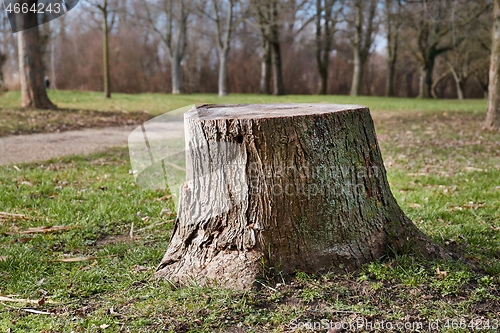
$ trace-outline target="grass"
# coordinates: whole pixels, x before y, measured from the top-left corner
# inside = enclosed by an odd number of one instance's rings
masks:
[[[367,265],[357,272],[316,276],[301,272],[280,282],[261,281],[266,286],[255,292],[238,292],[214,286],[195,286],[181,287],[153,279],[152,275],[166,249],[173,226],[172,215],[173,206],[165,191],[140,190],[133,181],[126,149],[120,148],[85,157],[68,157],[35,164],[0,167],[0,211],[26,215],[0,218],[0,295],[42,301],[38,304],[0,302],[0,331],[27,332],[286,332],[292,330],[310,332],[321,324],[359,323],[359,321],[422,324],[422,331],[443,332],[497,332],[500,311],[500,133],[482,132],[480,123],[484,117],[484,101],[472,101],[463,105],[454,101],[432,101],[373,98],[354,99],[354,103],[374,105],[373,115],[392,191],[408,216],[438,244],[458,252],[473,263],[475,267],[453,262],[426,262],[407,255],[383,259]],[[168,95],[116,96],[116,103],[133,109],[149,96],[154,96],[158,101],[149,101],[152,113],[164,106],[171,108],[204,100],[211,103],[219,98],[208,95],[172,96]],[[103,104],[98,93],[55,92],[54,100],[69,108],[88,99],[90,108],[101,102],[103,110],[112,110],[111,104]],[[79,226],[56,233],[20,234],[25,229],[49,225]],[[265,96],[262,101],[282,100],[307,101],[311,97],[293,96],[276,98]],[[55,262],[65,257],[97,257],[79,262]],[[28,309],[37,309],[51,314],[33,314]],[[256,96],[241,96],[246,101],[255,101]],[[135,230],[133,239],[129,235],[132,222]],[[329,97],[325,100],[335,101],[339,96]],[[347,96],[337,100],[349,103]]]
[[[275,96],[248,94],[231,94],[225,97],[219,97],[213,94],[197,94],[175,95],[156,93],[134,94],[136,95],[115,93],[111,99],[104,99],[102,92],[85,92],[49,90],[49,97],[60,108],[81,110],[122,111],[142,111],[146,110],[153,115],[161,114],[190,104],[215,103],[239,104],[252,103],[317,103],[321,102],[347,104],[355,104],[368,105],[374,111],[471,111],[483,111],[486,107],[486,101],[482,99],[460,101],[456,100],[438,100],[406,98],[392,98],[363,96],[355,97],[335,95],[320,96],[314,95],[297,95]],[[0,96],[0,106],[4,108],[18,108],[20,99],[19,91],[11,91]]]

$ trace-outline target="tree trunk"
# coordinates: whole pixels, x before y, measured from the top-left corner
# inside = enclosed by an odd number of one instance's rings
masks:
[[[434,60],[433,60],[424,64],[421,70],[420,82],[419,89],[419,98],[429,98],[433,97],[432,92],[433,80],[432,80],[434,64]]]
[[[481,87],[483,91],[483,97],[486,99],[488,99],[489,93],[488,95],[489,85],[489,79],[487,76],[490,74],[488,73],[487,72],[486,79],[487,80],[483,80],[480,75],[475,74],[474,76],[475,76],[477,81]]]
[[[352,96],[359,96],[361,93],[361,82],[363,74],[363,64],[359,50],[354,49],[354,64],[353,75],[350,94]]]
[[[316,61],[320,78],[318,86],[318,95],[326,95],[327,91],[328,68],[329,62],[329,57],[325,57],[325,52],[329,53],[329,47],[327,45],[329,40],[329,36],[327,32],[328,22],[328,17],[325,12],[324,18],[325,16],[324,22],[325,28],[324,37],[322,30],[323,15],[322,15],[324,8],[326,11],[327,7],[323,8],[322,0],[316,0],[316,19],[315,17],[316,24]]]
[[[178,54],[173,54],[175,55],[171,58],[172,86],[172,94],[181,94],[182,92],[181,87],[182,89],[181,82],[181,59],[176,55]]]
[[[456,81],[457,94],[457,98],[460,100],[464,100],[465,98],[465,84],[463,80],[458,80],[460,81]]]
[[[327,94],[328,76],[328,64],[326,63],[322,65],[318,63],[318,68],[320,76],[320,81],[318,90],[318,94],[321,95],[325,95]]]
[[[395,59],[389,59],[387,65],[386,83],[385,92],[386,97],[393,97],[394,95],[394,85],[395,65]]]
[[[492,42],[490,66],[489,77],[488,110],[485,125],[485,129],[496,130],[500,130],[500,0],[495,0],[494,7],[494,22],[492,32]]]
[[[385,0],[386,12],[386,29],[387,51],[387,67],[386,78],[385,97],[394,97],[394,79],[398,48],[399,38],[399,31],[401,23],[401,19],[400,14],[401,4],[400,0],[398,0],[395,4],[393,0]],[[393,9],[396,3],[397,8]]]
[[[281,54],[279,42],[271,42],[272,52],[272,58],[273,80],[273,95],[284,95],[284,88],[282,72]]]
[[[110,80],[109,57],[109,36],[107,16],[107,0],[104,1],[104,6],[102,10],[103,18],[103,54],[104,88],[104,94],[105,98],[111,98],[111,84]]]
[[[450,258],[450,254],[430,241],[403,213],[391,193],[369,110],[365,107],[321,104],[281,104],[277,105],[243,105],[201,106],[185,114],[186,146],[191,148],[186,152],[187,180],[181,188],[179,212],[169,247],[156,273],[156,277],[184,283],[195,281],[201,284],[214,280],[234,288],[249,289],[257,278],[272,271],[285,275],[300,270],[311,272],[354,270],[366,263],[394,253],[413,253],[429,258]]]
[[[55,42],[54,38],[51,42],[51,53],[50,57],[51,65],[51,85],[50,85],[53,90],[57,89],[57,80],[55,68]]]
[[[263,42],[263,53],[261,63],[261,71],[260,88],[259,92],[262,94],[270,94],[270,88],[269,84],[271,71],[271,50],[269,41],[265,40]]]
[[[229,53],[229,48],[225,49],[223,49],[219,50],[219,66],[218,87],[218,95],[221,96],[225,96],[228,94],[227,87],[227,61]]]
[[[4,80],[3,67],[7,60],[7,56],[3,53],[0,52],[0,92],[1,92],[5,89],[4,86]]]
[[[408,71],[405,76],[406,87],[406,97],[414,97],[413,81],[414,73],[413,71]]]
[[[16,16],[17,27],[19,28],[19,32],[17,32],[18,42],[19,71],[21,91],[21,107],[32,107],[42,109],[55,109],[56,107],[50,100],[47,95],[44,82],[44,71],[41,52],[39,30],[37,24],[37,15],[33,12],[29,11],[23,15],[22,13]],[[26,1],[29,9],[38,2],[35,0]]]

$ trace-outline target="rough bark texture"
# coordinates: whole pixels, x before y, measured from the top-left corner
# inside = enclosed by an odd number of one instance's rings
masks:
[[[21,100],[21,107],[32,107],[42,109],[53,109],[57,107],[48,99],[44,83],[44,71],[40,43],[39,29],[36,25],[37,17],[36,13],[28,11],[28,13],[17,15],[16,20],[21,31],[17,32],[18,42],[19,72],[20,74]],[[30,9],[37,1],[31,0],[26,2]],[[36,26],[25,31],[23,27],[30,27],[34,25]]]
[[[500,0],[495,0],[494,7],[494,22],[492,32],[492,43],[490,67],[489,78],[488,110],[485,125],[486,128],[492,130],[500,130]]]
[[[156,273],[157,277],[185,283],[195,281],[202,284],[214,280],[241,289],[250,288],[266,269],[271,268],[283,274],[293,273],[297,270],[316,272],[345,269],[352,270],[385,254],[408,252],[430,257],[448,258],[449,254],[434,244],[406,217],[391,194],[369,110],[365,107],[321,104],[289,104],[285,105],[236,105],[202,106],[185,114],[188,179],[181,189],[179,212],[172,238],[167,251]]]

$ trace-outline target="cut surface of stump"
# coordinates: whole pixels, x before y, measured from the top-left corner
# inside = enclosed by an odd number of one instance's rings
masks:
[[[206,105],[195,108],[185,114],[187,180],[181,188],[178,216],[169,247],[156,273],[157,277],[183,283],[196,282],[202,284],[214,280],[234,288],[249,289],[255,280],[271,271],[286,275],[298,270],[313,273],[335,270],[354,270],[364,264],[395,253],[411,253],[429,258],[449,258],[449,253],[432,243],[404,214],[391,193],[369,109],[364,106],[320,104],[272,104],[268,105]]]

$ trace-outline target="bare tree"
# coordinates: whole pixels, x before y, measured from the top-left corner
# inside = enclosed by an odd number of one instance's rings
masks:
[[[231,33],[234,29],[233,22],[233,14],[234,4],[235,0],[228,0],[227,7],[227,11],[225,23],[223,29],[222,26],[220,9],[217,3],[217,0],[212,0],[213,7],[216,19],[217,44],[218,48],[219,56],[219,69],[218,88],[218,92],[219,96],[223,96],[227,95],[227,60],[229,55],[230,47]]]
[[[171,68],[172,90],[172,94],[178,94],[182,93],[181,63],[184,56],[187,44],[187,30],[188,20],[191,10],[191,5],[189,1],[165,0],[159,0],[154,3],[144,4],[147,14],[146,19],[153,31],[159,36],[167,50],[167,52],[170,62]]]
[[[464,27],[476,19],[486,10],[487,6],[480,1],[463,4],[458,4],[449,0],[437,0],[433,1],[421,0],[416,2],[408,8],[412,12],[412,16],[406,21],[411,22],[410,27],[416,31],[416,50],[413,50],[413,54],[420,64],[421,68],[419,91],[419,97],[424,98],[428,98],[432,97],[433,75],[437,57],[446,52],[452,50],[465,39],[463,37],[453,38],[452,33],[452,29],[459,29]]]
[[[387,45],[387,64],[386,81],[385,94],[388,98],[394,96],[394,80],[398,50],[400,29],[403,22],[401,12],[402,0],[385,0],[385,22]]]
[[[452,29],[452,33],[453,39],[461,38],[464,41],[458,45],[454,49],[449,52],[445,53],[445,57],[446,63],[452,75],[456,85],[457,95],[458,99],[465,99],[465,86],[470,77],[479,75],[482,70],[488,67],[489,63],[491,45],[491,24],[490,20],[491,16],[486,12],[477,19],[464,26],[459,29]]]
[[[284,88],[282,70],[282,65],[279,30],[279,18],[280,0],[252,0],[253,7],[257,18],[257,22],[261,36],[263,52],[261,66],[261,76],[260,93],[269,93],[269,80],[272,67],[273,81],[273,95],[284,95]]]
[[[488,98],[489,80],[489,61],[485,64],[476,70],[473,74],[474,77],[479,85],[483,91],[483,96],[484,98]]]
[[[494,3],[493,17],[494,19],[492,31],[492,37],[491,56],[489,76],[489,87],[488,108],[486,120],[485,124],[485,128],[492,130],[500,130],[500,0],[495,0]]]
[[[320,76],[320,80],[318,88],[318,94],[327,95],[328,73],[330,58],[330,53],[332,49],[333,38],[337,30],[337,26],[343,6],[343,0],[316,0],[316,60]]]
[[[377,28],[375,18],[378,0],[352,0],[352,17],[349,22],[353,31],[351,42],[353,49],[353,61],[354,67],[353,72],[353,76],[350,93],[351,96],[358,96],[361,92],[361,84],[363,77],[364,66],[370,53]]]
[[[446,61],[449,71],[452,75],[456,85],[457,94],[457,98],[461,100],[465,98],[465,86],[468,79],[483,68],[489,61],[489,53],[485,53],[477,44],[471,40],[461,43],[455,50],[449,54],[447,54]]]
[[[86,0],[87,2],[99,11],[102,16],[102,26],[103,48],[103,67],[104,89],[104,94],[105,98],[111,98],[111,86],[110,71],[109,48],[109,27],[113,25],[113,22],[110,23],[110,16],[112,12],[109,5],[108,0]],[[114,22],[114,15],[112,19]]]
[[[21,107],[32,107],[42,109],[55,109],[56,107],[50,100],[47,95],[44,82],[44,70],[43,65],[39,31],[37,23],[38,22],[37,13],[30,11],[26,13],[20,13],[16,15],[16,22],[19,29],[17,33],[18,42],[19,71],[21,91]],[[37,0],[23,0],[27,4],[29,9],[36,4]]]
[[[227,64],[229,56],[231,40],[235,29],[241,21],[241,17],[236,19],[235,14],[235,6],[242,4],[239,0],[211,0],[211,10],[207,11],[203,8],[201,8],[201,12],[212,21],[215,23],[216,41],[219,59],[218,92],[219,96],[225,96],[228,94],[227,83]]]

